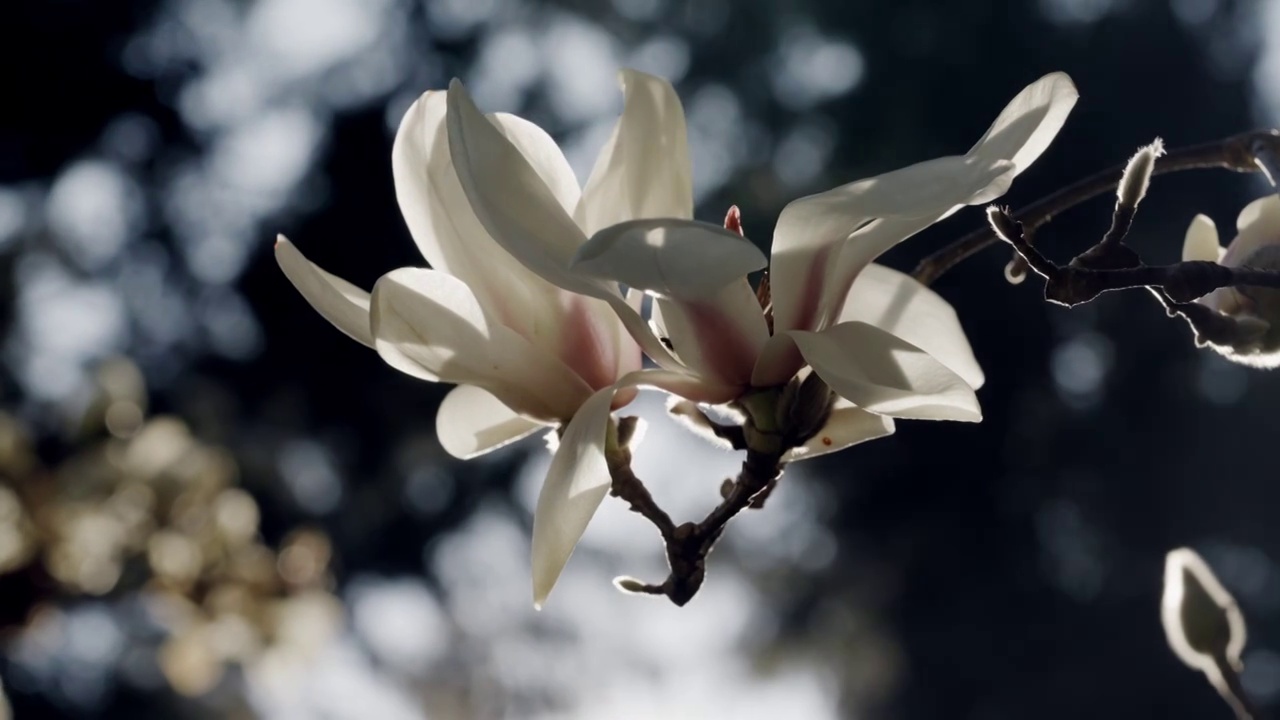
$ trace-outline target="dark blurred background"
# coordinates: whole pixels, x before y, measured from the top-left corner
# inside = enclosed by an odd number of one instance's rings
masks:
[[[411,380],[332,329],[289,286],[270,255],[274,234],[284,232],[319,264],[367,288],[383,271],[421,263],[395,205],[388,154],[398,120],[416,95],[461,76],[484,109],[517,112],[549,129],[583,179],[620,110],[616,68],[634,66],[672,79],[688,112],[699,216],[714,221],[738,203],[749,235],[766,247],[779,209],[798,196],[969,146],[1018,89],[1050,70],[1070,72],[1082,98],[1059,138],[1006,197],[1015,207],[1124,158],[1157,135],[1176,148],[1275,123],[1280,115],[1280,4],[1271,0],[786,1],[740,0],[18,0],[0,25],[0,315],[0,611],[3,685],[16,718],[92,718],[931,718],[1230,717],[1212,690],[1167,651],[1157,615],[1164,552],[1184,544],[1199,549],[1241,603],[1250,625],[1244,684],[1263,707],[1280,705],[1280,484],[1275,472],[1280,375],[1233,366],[1202,350],[1143,293],[1115,294],[1073,311],[1045,305],[1035,280],[1014,288],[1001,279],[1008,252],[992,248],[945,277],[935,287],[957,307],[987,376],[981,425],[901,422],[895,436],[794,467],[765,510],[739,519],[715,555],[706,590],[686,609],[618,594],[608,583],[615,574],[661,577],[660,547],[653,530],[609,499],[543,613],[529,603],[529,511],[548,458],[538,439],[465,463],[450,459],[434,441],[434,409],[448,388]],[[1206,212],[1229,241],[1238,209],[1267,189],[1258,178],[1208,170],[1157,179],[1130,236],[1149,261],[1174,262],[1191,216]],[[654,420],[637,469],[679,519],[702,517],[737,462]],[[1060,218],[1037,239],[1064,261],[1096,239],[1110,220],[1105,198]],[[904,269],[982,220],[970,209],[893,251],[884,261]],[[656,419],[661,397],[639,406]]]

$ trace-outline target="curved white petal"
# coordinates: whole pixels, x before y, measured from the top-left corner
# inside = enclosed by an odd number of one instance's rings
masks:
[[[275,257],[284,274],[319,314],[348,336],[369,347],[374,347],[373,335],[370,329],[370,294],[346,281],[323,270],[309,261],[288,239],[279,235],[275,247]]]
[[[661,366],[675,367],[679,366],[653,334],[640,316],[621,296],[616,286],[587,278],[570,270],[570,259],[587,238],[561,204],[554,191],[539,175],[515,144],[496,126],[484,118],[460,82],[454,80],[449,86],[446,116],[450,151],[460,184],[475,215],[494,240],[527,269],[561,289],[607,301],[623,325],[645,352]]]
[[[589,276],[638,288],[657,296],[687,299],[701,299],[715,296],[727,286],[766,266],[767,258],[754,244],[739,235],[720,226],[691,220],[660,218],[628,221],[610,226],[595,234],[577,252],[572,261],[572,268]]]
[[[558,306],[563,292],[524,267],[521,263],[502,249],[490,236],[475,215],[462,188],[450,154],[445,120],[447,95],[439,90],[423,94],[403,117],[393,146],[392,162],[397,198],[403,215],[417,246],[434,269],[448,272],[466,282],[490,316],[530,338],[540,335],[550,337],[559,332]],[[503,135],[511,140],[565,208],[577,203],[578,191],[576,181],[554,141],[536,126],[510,115],[496,115],[489,118]]]
[[[1237,235],[1228,246],[1226,252],[1220,260],[1224,266],[1235,267],[1242,265],[1259,249],[1264,246],[1280,244],[1280,198],[1273,193],[1251,202],[1242,210],[1237,219]]]
[[[693,212],[691,169],[687,143],[687,131],[682,106],[672,86],[664,79],[629,69],[619,72],[619,80],[624,93],[624,109],[610,139],[599,156],[574,214],[577,222],[588,236],[612,224],[634,219],[666,217],[689,219]]]
[[[544,604],[591,519],[609,490],[610,478],[605,452],[610,410],[615,388],[611,386],[596,392],[586,401],[566,427],[539,495],[534,514],[531,556],[534,605],[539,609]]]
[[[588,524],[609,489],[610,477],[605,453],[610,419],[610,409],[617,391],[639,386],[660,387],[664,389],[681,388],[693,381],[687,376],[663,370],[641,370],[627,375],[612,386],[597,391],[582,406],[565,428],[537,501],[533,524],[532,559],[533,599],[539,609],[548,597]]]
[[[1033,83],[1012,100],[978,143],[967,154],[928,161],[797,200],[785,208],[775,229],[771,273],[776,333],[791,329],[820,329],[834,318],[831,302],[841,302],[857,272],[879,254],[963,206],[990,202],[1005,192],[1015,176],[1040,155],[1064,122],[1077,97],[1069,78],[1058,72]]]
[[[1182,261],[1196,261],[1219,262],[1222,251],[1216,226],[1210,218],[1202,214],[1197,214],[1192,220],[1185,234],[1182,255]]]
[[[442,447],[452,456],[461,459],[468,459],[490,452],[527,436],[546,425],[520,416],[487,391],[475,386],[460,385],[449,392],[441,403],[436,418],[437,435]]]
[[[786,383],[806,365],[790,333],[784,332],[771,336],[762,348],[752,374],[752,385],[758,387],[769,387]]]
[[[884,415],[875,414],[854,406],[846,400],[839,397],[830,417],[820,432],[803,445],[787,452],[784,456],[784,462],[789,462],[809,459],[841,450],[856,444],[890,435],[896,430],[893,419]]]
[[[975,392],[960,376],[919,348],[883,330],[861,322],[839,323],[822,332],[792,331],[792,336],[807,362],[836,393],[864,410],[900,418],[970,421],[975,422],[982,418]]]
[[[1078,91],[1067,73],[1055,72],[1042,77],[1025,88],[1007,105],[984,135],[969,152],[970,156],[977,155],[1012,161],[1019,174],[1037,159],[1053,140],[1078,100]]]
[[[985,376],[975,357],[954,308],[942,297],[909,275],[878,264],[870,264],[858,275],[851,288],[838,322],[860,321],[876,326],[920,348],[948,367],[976,390],[985,383]]]
[[[474,385],[488,391],[513,410],[538,420],[553,421],[569,418],[592,392],[586,383],[555,356],[506,327],[490,324],[471,290],[462,281],[446,273],[425,269],[403,268],[384,275],[375,286],[372,296],[371,324],[376,348],[384,360],[395,368],[425,380]]]
[[[587,239],[549,186],[512,141],[480,112],[460,82],[454,80],[449,87],[446,117],[449,148],[460,183],[474,213],[495,241],[533,272],[563,288],[574,291],[582,287],[598,292],[591,284],[569,272],[570,258]]]
[[[759,355],[770,338],[767,324],[755,293],[746,279],[741,277],[724,287],[713,297],[695,300],[673,300],[658,298],[654,301],[667,337],[680,361],[703,377],[721,384],[743,387],[749,385]]]

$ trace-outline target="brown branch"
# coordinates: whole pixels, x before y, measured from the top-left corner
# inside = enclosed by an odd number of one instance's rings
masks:
[[[1202,168],[1221,168],[1239,172],[1255,172],[1267,167],[1280,168],[1280,162],[1273,162],[1280,154],[1280,130],[1270,129],[1245,133],[1220,140],[1170,151],[1154,163],[1153,175]],[[1120,164],[1079,181],[1047,196],[1019,210],[1014,216],[1024,225],[1024,232],[1029,236],[1060,213],[1097,196],[1115,190],[1123,176],[1126,164]],[[990,227],[982,227],[924,258],[913,271],[913,276],[923,284],[930,285],[957,264],[1000,240]]]
[[[670,573],[661,584],[648,584],[628,579],[618,585],[629,592],[665,596],[678,606],[683,606],[698,592],[705,578],[707,558],[730,520],[773,487],[782,472],[782,449],[772,452],[763,452],[748,448],[747,457],[737,478],[724,489],[722,502],[700,523],[687,522],[675,527],[668,515],[654,504],[651,496],[631,470],[629,453],[623,452],[609,464],[613,479],[611,493],[629,502],[632,508],[650,520],[663,536]]]
[[[1162,266],[1143,265],[1123,244],[1112,246],[1121,259],[1115,260],[1099,254],[1096,259],[1100,265],[1110,262],[1110,267],[1083,267],[1074,262],[1067,266],[1056,265],[1026,241],[1022,224],[1015,220],[1008,211],[993,206],[987,211],[994,235],[1008,243],[1024,260],[1031,269],[1046,279],[1045,297],[1048,301],[1070,307],[1091,301],[1104,292],[1142,287],[1159,288],[1174,305],[1186,304],[1219,288],[1231,286],[1248,286],[1280,288],[1280,273],[1244,268],[1226,267],[1212,262],[1194,261]]]

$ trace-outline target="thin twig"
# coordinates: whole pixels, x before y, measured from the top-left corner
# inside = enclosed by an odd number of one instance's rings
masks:
[[[629,454],[610,462],[610,470],[613,476],[612,494],[627,500],[633,509],[651,521],[663,536],[670,573],[661,584],[647,584],[628,580],[627,590],[634,592],[665,596],[678,606],[683,606],[697,593],[705,579],[707,558],[729,521],[772,487],[782,472],[782,451],[768,453],[749,449],[738,477],[723,492],[723,501],[700,523],[688,522],[675,527],[668,515],[654,504],[647,490],[630,469]]]
[[[1280,157],[1280,130],[1271,129],[1245,133],[1220,140],[1170,151],[1155,162],[1153,174],[1157,175],[1179,171],[1204,168],[1221,168],[1239,172],[1256,172],[1262,169],[1257,158],[1270,152],[1272,157]],[[1120,164],[1079,181],[1047,196],[1019,210],[1014,216],[1024,224],[1024,232],[1029,236],[1060,213],[1094,197],[1114,190],[1122,178],[1126,164]],[[913,271],[913,277],[928,286],[957,264],[999,240],[990,227],[982,227],[923,259]]]
[[[1250,286],[1280,288],[1280,273],[1243,268],[1226,267],[1212,262],[1194,261],[1162,266],[1147,266],[1139,263],[1135,266],[1104,269],[1056,265],[1026,241],[1022,225],[1007,210],[992,206],[988,212],[993,234],[1008,243],[1036,273],[1046,278],[1045,300],[1069,307],[1089,302],[1104,292],[1143,287],[1159,288],[1175,305],[1188,303],[1217,289],[1230,286]],[[1128,250],[1121,245],[1116,247],[1123,252]]]

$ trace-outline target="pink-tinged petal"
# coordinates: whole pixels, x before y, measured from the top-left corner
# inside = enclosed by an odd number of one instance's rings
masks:
[[[556,285],[572,291],[590,290],[582,294],[595,294],[599,288],[569,272],[570,259],[587,238],[560,203],[555,194],[512,141],[480,112],[460,82],[455,80],[450,84],[446,114],[449,147],[459,181],[474,213],[493,239],[527,268]]]
[[[606,301],[627,330],[646,353],[660,365],[674,367],[678,365],[649,329],[642,317],[624,301],[615,285],[587,278],[569,269],[570,258],[587,239],[551,189],[512,141],[481,114],[461,83],[455,80],[450,85],[446,116],[450,151],[460,184],[475,215],[492,238],[527,269],[562,289]]]
[[[638,288],[657,296],[684,299],[702,299],[717,296],[725,287],[768,265],[765,256],[756,246],[736,233],[717,225],[688,220],[661,218],[629,221],[610,226],[598,232],[578,250],[572,261],[572,268],[585,275]]]
[[[1182,255],[1182,261],[1194,261],[1219,262],[1223,252],[1216,227],[1212,219],[1202,214],[1198,214],[1192,220],[1185,234]]]
[[[392,151],[393,174],[400,208],[417,246],[434,269],[446,271],[467,283],[489,315],[532,340],[537,336],[554,337],[559,331],[558,309],[561,291],[529,270],[495,243],[476,217],[461,186],[450,154],[445,120],[447,97],[441,90],[426,93],[416,101],[403,118]],[[509,138],[563,205],[573,207],[578,197],[577,183],[553,140],[537,127],[511,115],[496,115],[488,118],[505,137]]]
[[[719,384],[745,388],[750,385],[752,373],[759,355],[770,338],[768,328],[754,291],[744,277],[722,288],[715,296],[696,300],[677,300],[658,298],[653,304],[660,309],[667,337],[680,361],[701,376]]]
[[[1005,191],[1012,179],[1013,164],[1006,162],[981,164],[954,156],[920,164],[792,202],[783,211],[775,230],[770,278],[775,318],[775,332],[820,327],[820,319],[837,310],[829,306],[834,298],[842,298],[856,273],[882,253],[969,202],[987,202]]]
[[[461,385],[450,391],[440,405],[436,418],[437,436],[443,448],[451,455],[460,459],[469,459],[492,451],[521,439],[546,426],[519,415],[487,391],[475,386]]]
[[[797,374],[806,364],[804,359],[790,334],[786,332],[772,336],[763,347],[753,370],[751,382],[754,387],[769,387],[784,384]]]
[[[319,314],[348,336],[369,347],[375,346],[370,328],[370,294],[346,281],[323,270],[309,261],[288,239],[280,234],[275,247],[275,255],[278,263],[288,279]]]
[[[1236,267],[1245,264],[1254,253],[1263,247],[1280,244],[1280,197],[1271,194],[1250,202],[1240,213],[1237,220],[1237,235],[1229,245],[1220,262],[1225,266]]]
[[[550,422],[569,418],[592,392],[589,386],[560,359],[506,327],[490,324],[471,290],[462,281],[446,273],[406,267],[383,276],[375,286],[372,298],[371,325],[377,351],[390,366],[424,380],[474,385],[488,391],[508,407],[530,418]]]
[[[575,214],[579,226],[589,235],[616,223],[635,219],[665,217],[689,219],[693,212],[691,169],[687,143],[687,132],[682,106],[674,90],[666,80],[633,70],[624,70],[618,75],[624,94],[624,109],[610,139],[601,153],[587,182]]]
[[[876,414],[856,407],[842,398],[837,401],[830,417],[820,432],[803,445],[787,452],[783,459],[787,462],[809,459],[841,450],[854,445],[893,434],[895,427],[893,419],[887,416]]]
[[[861,322],[839,323],[823,332],[792,331],[791,334],[805,359],[835,393],[867,411],[899,418],[949,420],[976,422],[981,420],[981,411],[972,387],[961,377],[921,349],[883,330]]]
[[[967,154],[928,161],[798,200],[785,207],[775,229],[771,273],[776,333],[792,329],[821,329],[835,319],[831,302],[841,303],[857,273],[882,252],[965,205],[988,203],[1006,192],[1014,177],[1038,157],[1059,130],[1077,97],[1069,78],[1057,72],[1032,84],[1010,102],[980,141]]]
[[[908,275],[881,265],[870,264],[856,277],[839,318],[839,322],[860,321],[876,326],[920,348],[941,362],[965,380],[975,390],[985,383],[985,376],[975,357],[954,308],[939,295]]]

